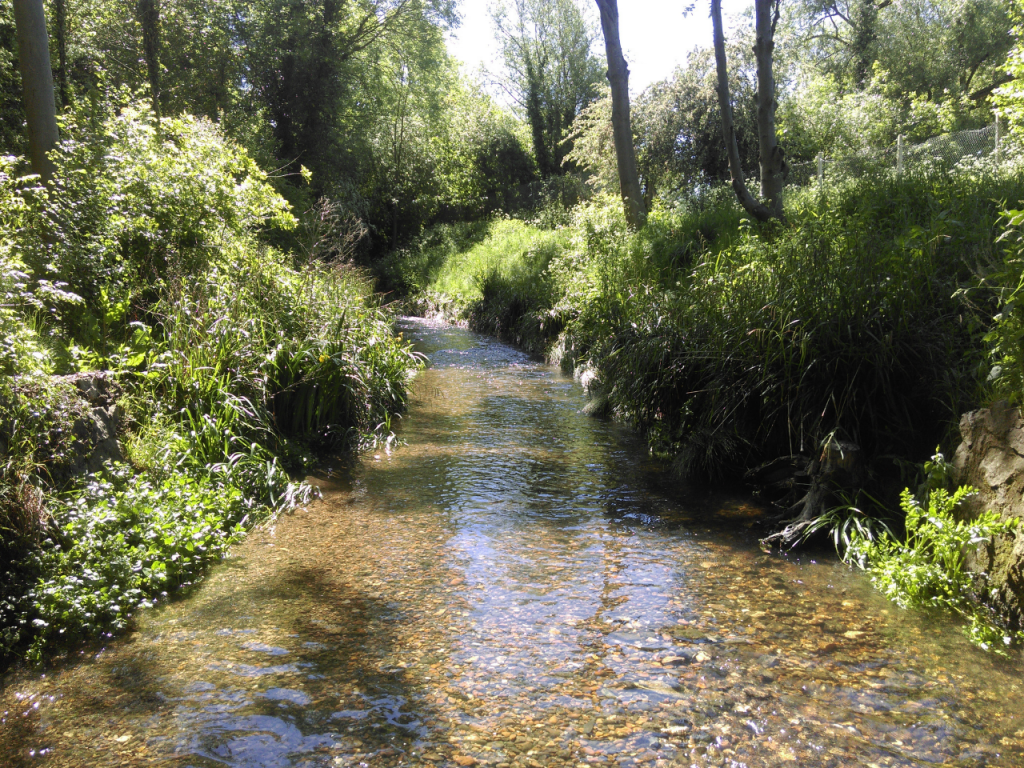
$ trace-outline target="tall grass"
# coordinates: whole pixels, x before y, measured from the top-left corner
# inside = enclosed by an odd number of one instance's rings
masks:
[[[923,460],[948,431],[961,411],[976,402],[987,367],[983,331],[993,313],[991,296],[976,290],[980,276],[995,271],[1002,257],[996,238],[1004,202],[1024,197],[1024,182],[1017,165],[970,161],[945,174],[883,174],[870,178],[832,180],[823,186],[788,191],[788,224],[760,229],[744,218],[727,189],[656,209],[640,233],[627,232],[616,200],[600,197],[576,207],[571,226],[552,234],[521,223],[507,224],[471,246],[432,254],[432,277],[424,289],[462,298],[463,307],[491,306],[487,315],[467,313],[484,330],[514,327],[540,345],[550,341],[530,318],[553,317],[565,328],[561,343],[600,377],[612,410],[647,434],[653,446],[679,457],[680,466],[691,476],[724,476],[787,453],[814,454],[829,435],[855,442],[874,460]],[[523,247],[507,247],[512,237],[529,242],[530,232],[549,247],[543,260],[522,259]]]

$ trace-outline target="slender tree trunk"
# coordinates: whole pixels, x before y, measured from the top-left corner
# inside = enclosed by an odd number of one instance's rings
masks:
[[[23,99],[27,122],[31,168],[47,183],[52,179],[55,169],[54,162],[46,155],[58,142],[58,134],[52,74],[45,15],[42,0],[14,0],[14,11],[19,51],[19,62],[23,87]]]
[[[772,218],[783,219],[783,190],[786,166],[784,152],[778,144],[775,119],[776,105],[773,67],[774,33],[779,17],[779,0],[755,0],[755,27],[756,31],[755,54],[757,65],[758,89],[758,113],[757,117],[761,182],[760,196],[766,202]]]
[[[761,222],[774,218],[783,218],[781,187],[784,156],[775,139],[774,118],[774,86],[771,71],[771,51],[774,45],[771,34],[767,39],[768,73],[765,79],[762,70],[765,62],[761,54],[762,43],[759,35],[756,51],[758,55],[758,126],[761,162],[762,192],[775,190],[774,184],[778,183],[778,195],[770,199],[771,207],[766,206],[753,197],[745,185],[736,136],[729,85],[721,10],[721,0],[710,0],[718,83],[718,93],[722,122],[723,137],[728,157],[733,189],[745,210]],[[759,21],[762,7],[770,8],[772,0],[756,0],[756,7]],[[774,162],[779,162],[779,173],[766,183],[765,172],[775,167]],[[766,111],[762,109],[766,98],[770,100]],[[771,137],[767,152],[765,145],[769,132]],[[762,126],[762,119],[771,122]],[[773,27],[769,23],[769,33]]]
[[[147,72],[151,90],[152,105],[158,126],[161,118],[160,92],[161,88],[160,75],[160,15],[159,0],[139,0],[137,7],[137,16],[142,27],[144,55],[147,67]]]
[[[541,80],[537,65],[533,60],[531,52],[527,51],[525,55],[525,61],[528,91],[526,108],[528,121],[530,125],[537,165],[542,178],[547,178],[558,171],[553,165],[548,149],[547,138],[548,132],[542,103]]]
[[[53,19],[52,23],[57,45],[58,60],[57,83],[62,108],[66,108],[69,102],[67,63],[67,48],[66,43],[67,25],[66,0],[53,0]]]
[[[641,228],[646,220],[646,212],[638,175],[631,124],[628,85],[629,70],[621,49],[619,34],[619,17],[616,0],[596,0],[600,13],[608,64],[607,77],[610,83],[612,103],[612,123],[620,190],[629,227],[635,230]]]

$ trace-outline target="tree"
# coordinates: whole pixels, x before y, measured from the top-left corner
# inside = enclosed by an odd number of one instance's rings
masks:
[[[447,56],[440,32],[418,36],[395,36],[382,45],[374,58],[373,69],[377,79],[372,91],[373,101],[367,105],[375,118],[369,132],[373,169],[363,186],[364,193],[376,206],[378,223],[390,218],[388,242],[393,248],[402,236],[417,231],[424,218],[430,215],[436,204],[441,180],[437,177],[438,145],[444,132],[443,94],[456,85],[455,66]]]
[[[30,159],[33,171],[41,176],[44,182],[49,182],[56,168],[47,153],[55,146],[59,138],[58,134],[52,74],[45,15],[42,0],[14,0],[14,10],[19,52],[19,60],[28,133]]]
[[[936,102],[946,94],[982,101],[1006,79],[1000,65],[1013,42],[1008,33],[1010,4],[1005,0],[808,0],[798,0],[792,4],[794,42],[801,58],[819,72],[860,91],[869,88],[877,72],[883,72],[890,88],[907,96],[920,95]]]
[[[696,195],[730,176],[728,156],[722,138],[722,123],[713,50],[692,50],[683,66],[677,68],[669,79],[651,84],[636,100],[630,113],[636,144],[638,173],[647,209],[655,197],[678,194]],[[608,192],[618,191],[619,182],[612,130],[610,93],[606,86],[605,93],[579,115],[572,128],[573,150],[567,158],[590,173],[589,184]],[[730,45],[727,55],[738,65],[730,80],[734,108],[734,126],[742,167],[751,167],[758,162],[756,115],[756,75],[751,47],[743,39]]]
[[[602,76],[602,61],[592,53],[598,33],[573,0],[506,0],[494,9],[497,40],[501,48],[505,72],[499,83],[525,117],[530,127],[536,161],[542,177],[564,172],[564,159],[571,149],[571,142],[566,141],[573,121],[582,110],[596,98],[598,85]]]
[[[171,3],[163,3],[160,9],[160,67],[162,75],[159,87],[161,108],[169,113],[187,112],[208,117],[216,121],[223,120],[229,130],[243,116],[238,113],[259,107],[248,103],[243,86],[248,78],[245,65],[246,49],[241,32],[246,28],[243,21],[259,7],[254,3],[243,6],[241,0],[177,0]]]
[[[143,46],[147,69],[148,78],[150,86],[153,111],[159,126],[161,116],[160,93],[160,47],[161,43],[160,26],[160,8],[158,0],[139,0],[137,7],[137,13],[142,30]]]
[[[718,93],[722,118],[722,133],[728,155],[733,188],[744,208],[759,221],[784,218],[782,193],[786,168],[784,152],[777,142],[775,118],[776,105],[773,65],[774,36],[779,17],[779,0],[755,0],[755,19],[756,41],[754,46],[757,70],[757,121],[761,188],[760,195],[766,204],[755,199],[747,189],[744,180],[737,141],[729,85],[721,11],[721,0],[712,0],[711,8],[718,79]]]
[[[3,2],[0,6],[0,154],[23,155],[27,151],[25,146],[26,138],[23,133],[24,111],[21,90],[21,81],[17,61],[17,33],[13,16],[13,7]]]
[[[1009,53],[1006,63],[1008,82],[995,89],[992,100],[998,113],[1007,119],[1010,131],[1018,136],[1024,135],[1024,27],[1018,25],[1014,30],[1015,44]],[[1024,20],[1018,16],[1018,24]]]
[[[819,153],[836,156],[861,149],[890,147],[901,134],[914,143],[939,134],[989,126],[993,120],[988,96],[1008,79],[1004,65],[1012,40],[1007,0],[809,0],[792,1],[778,37],[785,54],[792,86],[783,89],[779,113],[789,159],[810,161]]]
[[[620,191],[628,224],[633,229],[641,228],[647,218],[638,175],[630,114],[630,105],[628,87],[628,67],[620,46],[617,0],[596,0],[599,8],[608,64],[607,76],[611,91],[611,115]]]
[[[67,15],[66,0],[54,0],[52,25],[57,46],[58,62],[57,74],[58,88],[62,107],[67,107],[70,96],[68,81],[67,40]]]
[[[499,107],[481,84],[459,81],[447,90],[443,109],[444,133],[439,142],[439,158],[438,173],[441,184],[440,193],[451,202],[452,208],[441,213],[457,215],[460,208],[463,213],[490,212],[495,210],[514,211],[520,203],[522,187],[537,179],[536,165],[527,148],[528,137],[521,135],[523,126],[509,111]]]
[[[368,151],[364,142],[374,129],[377,115],[374,106],[381,103],[379,90],[389,82],[391,67],[385,48],[389,41],[400,40],[407,46],[454,23],[454,14],[450,0],[372,0],[351,4],[340,0],[259,0],[239,20],[245,60],[245,77],[255,101],[265,109],[268,122],[272,126],[279,159],[297,171],[299,162],[312,170],[315,194],[325,194],[333,181],[357,175]]]
[[[638,135],[638,161],[646,197],[674,189],[695,190],[729,177],[729,159],[722,138],[722,118],[717,92],[716,65],[712,50],[698,50],[690,53],[684,65],[676,70],[670,79],[653,84],[639,96],[633,115],[634,127]],[[735,45],[728,50],[730,60],[739,63],[730,80],[730,90],[734,107],[734,129],[742,167],[751,167],[758,162],[756,118],[756,80],[751,49],[746,45]]]

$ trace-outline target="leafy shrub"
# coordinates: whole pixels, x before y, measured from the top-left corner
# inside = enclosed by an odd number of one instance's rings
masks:
[[[927,495],[927,507],[906,489],[901,494],[901,508],[905,514],[906,540],[901,542],[886,531],[870,538],[852,530],[845,558],[869,570],[873,584],[885,595],[902,607],[929,607],[952,611],[968,621],[967,633],[973,641],[986,648],[1000,649],[1024,638],[1024,632],[1006,632],[994,624],[991,617],[971,599],[984,592],[979,582],[985,582],[985,575],[969,572],[965,566],[965,551],[1012,531],[1020,524],[1016,519],[1001,520],[996,513],[988,511],[973,520],[965,521],[956,519],[956,511],[962,501],[976,491],[969,487],[960,487],[951,495],[944,488],[932,488]]]
[[[105,632],[125,629],[136,609],[151,605],[154,599],[195,581],[210,562],[219,558],[241,530],[240,523],[245,512],[241,493],[235,488],[218,486],[177,473],[155,481],[122,465],[93,480],[80,491],[52,505],[53,532],[35,557],[40,578],[27,596],[26,605],[18,617],[4,617],[3,625],[35,630],[28,658],[39,661],[45,648],[55,643],[65,644]]]
[[[54,238],[46,256],[33,265],[38,277],[66,279],[71,292],[84,300],[87,313],[65,311],[61,316],[65,330],[81,345],[95,347],[104,358],[112,333],[123,326],[158,295],[162,285],[204,272],[214,254],[250,230],[263,225],[293,227],[295,223],[284,200],[270,187],[266,175],[242,149],[225,138],[213,122],[188,116],[163,119],[158,128],[148,106],[132,100],[124,91],[100,100],[85,100],[63,119],[64,138],[54,152],[57,170],[46,213]]]
[[[44,282],[34,286],[25,258],[39,247],[39,217],[35,208],[36,178],[17,178],[16,173],[17,158],[0,155],[0,377],[49,372],[52,366],[44,341],[29,318],[46,309],[45,298],[63,295],[61,282],[55,285]]]
[[[49,518],[44,488],[67,483],[67,471],[76,457],[75,421],[86,413],[86,406],[73,384],[66,380],[39,376],[22,376],[11,378],[0,376],[0,659],[4,654],[4,615],[11,610],[10,599],[24,593],[30,585],[34,569],[24,567],[24,555],[39,546]]]

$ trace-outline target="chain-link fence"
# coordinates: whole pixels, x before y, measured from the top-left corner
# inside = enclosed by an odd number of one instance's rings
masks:
[[[812,161],[791,163],[787,178],[787,184],[802,186],[837,176],[857,177],[887,172],[941,171],[950,169],[967,157],[986,157],[995,154],[998,161],[1006,149],[1000,124],[996,123],[984,128],[939,135],[914,145],[899,137],[895,145],[881,150],[863,150],[836,157],[828,158],[821,156]]]

